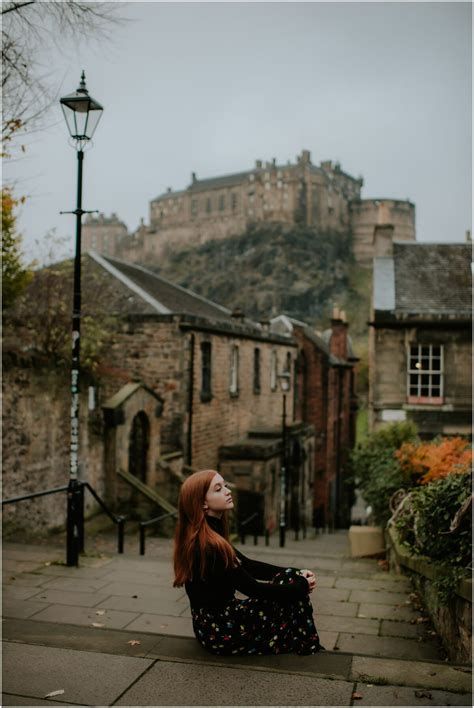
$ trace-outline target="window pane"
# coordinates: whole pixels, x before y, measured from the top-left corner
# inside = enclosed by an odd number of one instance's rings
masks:
[[[429,388],[427,387],[423,387],[422,386],[420,395],[426,397],[430,396],[429,395]]]
[[[421,382],[422,386],[428,386],[429,384],[430,376],[426,374],[425,374],[421,376]]]
[[[410,385],[410,387],[409,391],[411,396],[417,396],[418,394],[418,388],[419,387]]]
[[[417,374],[410,374],[410,378],[409,383],[410,381],[410,386],[417,386],[418,382],[418,378],[419,378]]]
[[[432,355],[438,357],[440,356],[441,352],[441,347],[438,345],[433,345],[432,348]]]
[[[436,386],[440,386],[441,378],[439,374],[435,374],[431,376],[432,385]]]
[[[421,353],[422,357],[429,357],[430,351],[430,347],[428,346],[422,346],[421,349]]]
[[[440,387],[436,386],[432,386],[431,392],[431,396],[434,397],[440,397],[441,394]]]
[[[433,358],[432,360],[432,364],[431,366],[432,370],[436,371],[440,371],[441,369],[441,359],[439,358]]]

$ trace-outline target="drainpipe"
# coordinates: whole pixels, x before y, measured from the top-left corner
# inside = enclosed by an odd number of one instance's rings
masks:
[[[195,335],[191,333],[190,342],[189,376],[188,383],[188,389],[187,412],[188,421],[187,438],[187,465],[192,468],[192,433],[193,411],[193,399],[194,377],[194,359],[195,339]]]

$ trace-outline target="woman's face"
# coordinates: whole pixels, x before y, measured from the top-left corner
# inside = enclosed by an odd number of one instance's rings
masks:
[[[218,473],[216,473],[210,484],[205,497],[204,506],[205,512],[210,516],[221,518],[224,511],[227,510],[232,509],[234,506],[231,493],[227,487],[222,476]]]

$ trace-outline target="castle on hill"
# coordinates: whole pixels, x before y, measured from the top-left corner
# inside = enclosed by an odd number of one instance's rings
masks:
[[[321,231],[340,233],[352,232],[354,257],[360,265],[370,268],[374,254],[375,233],[379,228],[392,240],[415,241],[415,205],[407,200],[361,198],[362,177],[355,178],[344,172],[338,162],[324,161],[317,165],[312,164],[309,150],[303,150],[294,163],[278,164],[274,158],[271,162],[256,161],[252,170],[200,180],[193,171],[190,184],[184,190],[174,191],[170,188],[149,202],[149,224],[142,223],[131,235],[115,213],[110,217],[89,215],[83,226],[83,247],[128,261],[141,263],[157,261],[167,249],[199,245],[211,240],[224,239],[244,233],[252,224],[277,223],[289,226],[302,225]]]

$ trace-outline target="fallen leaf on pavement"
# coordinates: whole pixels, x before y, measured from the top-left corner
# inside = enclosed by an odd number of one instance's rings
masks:
[[[59,689],[61,690],[56,690],[51,692],[44,696],[44,698],[48,698],[60,695],[65,693],[65,690],[63,689]]]
[[[105,614],[105,610],[97,610],[96,613],[96,615],[103,615]]]
[[[353,692],[352,695],[352,699],[356,700],[357,699],[362,699],[363,697],[363,695],[359,693],[355,692]]]
[[[415,697],[419,698],[423,698],[432,699],[432,694],[428,691],[422,690],[418,690],[416,691],[415,692]]]
[[[365,618],[368,617],[364,614],[358,614],[358,617],[361,618]]]
[[[46,566],[50,566],[51,564],[51,562],[47,561],[49,562],[44,562],[45,567]]]
[[[92,625],[94,627],[99,628],[104,627],[104,624],[102,623],[97,623],[93,622]]]
[[[138,640],[131,640],[127,642],[128,645],[133,646],[139,645],[142,643]]]
[[[165,628],[169,625],[165,624],[162,624],[161,623],[160,628]]]

